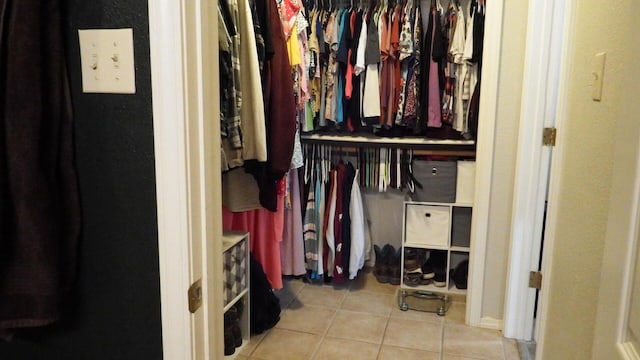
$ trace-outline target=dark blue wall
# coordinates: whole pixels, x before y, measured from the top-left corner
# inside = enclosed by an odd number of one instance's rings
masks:
[[[63,321],[51,327],[7,343],[0,342],[0,360],[39,360],[162,359],[161,325],[154,160],[147,0],[67,0],[65,25],[68,67],[70,75],[75,118],[76,142],[76,159],[83,212],[83,232],[80,253],[79,279],[70,312]],[[133,27],[134,38],[137,94],[133,95],[99,94],[82,94],[78,38],[77,29],[121,28]]]

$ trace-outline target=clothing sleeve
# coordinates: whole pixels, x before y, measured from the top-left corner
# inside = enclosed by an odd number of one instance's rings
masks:
[[[357,275],[358,271],[363,267],[364,263],[365,236],[364,231],[365,226],[362,200],[358,182],[359,184],[359,173],[357,169],[354,179],[351,191],[350,208],[349,210],[351,219],[351,242],[349,268],[349,279],[354,279]]]
[[[367,23],[363,18],[361,30],[359,36],[359,41],[357,50],[356,61],[354,72],[356,76],[360,75],[365,69],[365,55],[367,40]]]
[[[459,64],[463,64],[463,58],[465,47],[465,22],[464,15],[460,8],[457,13],[458,17],[456,22],[456,26],[451,44],[449,52],[452,58],[454,63]]]

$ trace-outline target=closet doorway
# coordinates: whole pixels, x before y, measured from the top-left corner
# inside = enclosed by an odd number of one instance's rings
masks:
[[[222,355],[222,267],[221,248],[220,149],[219,126],[213,121],[219,113],[217,37],[213,36],[217,28],[216,0],[184,0],[177,2],[167,0],[149,2],[150,20],[152,75],[156,153],[163,332],[163,345],[165,358],[215,358]],[[467,301],[466,322],[473,326],[481,326],[484,273],[494,151],[494,144],[502,32],[503,0],[495,0],[487,8],[485,33],[483,79],[480,106],[476,161],[477,167],[471,246],[470,277]],[[187,290],[197,279],[202,279],[202,306],[191,315],[188,310]]]

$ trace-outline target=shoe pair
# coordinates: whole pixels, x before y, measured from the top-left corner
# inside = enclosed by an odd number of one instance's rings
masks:
[[[389,283],[393,285],[399,285],[401,273],[400,268],[400,257],[399,248],[397,251],[391,244],[385,244],[381,249],[378,245],[374,245],[374,249],[376,256],[376,260],[374,270],[374,275],[380,283]]]

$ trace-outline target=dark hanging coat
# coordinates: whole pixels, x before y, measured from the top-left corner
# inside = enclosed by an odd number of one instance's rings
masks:
[[[262,163],[250,160],[245,162],[245,170],[253,175],[257,182],[260,190],[259,198],[262,206],[271,211],[277,211],[277,188],[279,180],[283,178],[290,168],[294,149],[297,117],[296,103],[293,92],[292,68],[289,61],[286,42],[282,28],[276,2],[269,0],[256,1],[258,17],[269,24],[265,26],[271,35],[269,44],[265,44],[266,56],[263,75],[265,112],[266,122],[268,159],[266,163]]]
[[[0,270],[0,333],[6,330],[47,325],[58,319],[63,296],[70,288],[75,277],[77,245],[80,231],[80,213],[78,187],[73,159],[73,131],[70,96],[65,65],[62,31],[61,6],[57,0],[0,0]]]

